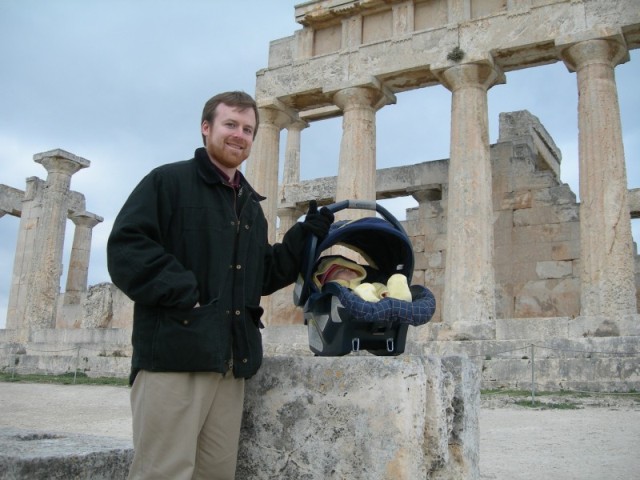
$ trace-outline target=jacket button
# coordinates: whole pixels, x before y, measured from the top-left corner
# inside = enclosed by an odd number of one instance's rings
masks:
[[[247,363],[249,361],[247,360],[249,359],[246,358],[242,359],[242,361],[243,363]]]
[[[241,312],[239,311],[241,310],[236,310],[235,313],[236,316],[239,316]]]
[[[236,264],[236,269],[239,270],[243,267],[239,264],[237,266]]]
[[[248,230],[250,229],[250,226],[245,224],[245,229]]]
[[[183,325],[188,325],[189,323],[189,321],[188,320],[184,320],[182,321]]]

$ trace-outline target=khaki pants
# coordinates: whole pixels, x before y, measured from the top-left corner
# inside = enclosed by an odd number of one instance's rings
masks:
[[[131,402],[133,417],[133,435],[134,457],[129,474],[129,480],[165,479],[176,480],[233,480],[235,476],[244,394],[244,379],[235,379],[230,372],[225,376],[218,373],[202,372],[184,373],[139,371],[131,390]]]

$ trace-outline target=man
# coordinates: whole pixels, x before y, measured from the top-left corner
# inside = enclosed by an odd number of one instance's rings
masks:
[[[132,372],[130,377],[133,420],[134,457],[129,475],[130,479],[209,479],[233,480],[235,472],[244,395],[244,380],[255,374],[262,362],[261,315],[260,298],[292,283],[298,275],[306,239],[310,233],[325,237],[334,215],[324,207],[319,213],[313,202],[304,221],[296,224],[286,233],[281,244],[269,245],[267,223],[259,203],[264,198],[254,191],[238,169],[248,157],[259,125],[258,109],[252,97],[243,92],[226,92],[213,97],[205,104],[201,124],[204,148],[197,148],[193,159],[158,167],[149,173],[135,188],[117,216],[107,246],[109,272],[114,283],[134,301]]]

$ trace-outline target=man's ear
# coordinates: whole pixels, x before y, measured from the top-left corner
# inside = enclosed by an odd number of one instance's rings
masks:
[[[206,136],[209,134],[210,128],[210,124],[206,120],[202,122],[201,127],[201,134]]]

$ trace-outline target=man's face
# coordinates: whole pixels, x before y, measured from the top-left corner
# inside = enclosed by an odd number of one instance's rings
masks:
[[[250,108],[241,111],[237,108],[222,103],[217,106],[215,115],[212,123],[202,122],[201,131],[205,138],[205,146],[208,153],[214,163],[224,170],[236,170],[250,154],[256,123],[255,112]]]

